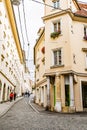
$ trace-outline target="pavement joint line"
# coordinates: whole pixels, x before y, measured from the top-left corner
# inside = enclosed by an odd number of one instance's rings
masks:
[[[32,109],[38,113],[40,112],[30,103],[30,99],[29,101],[29,105],[33,108]]]

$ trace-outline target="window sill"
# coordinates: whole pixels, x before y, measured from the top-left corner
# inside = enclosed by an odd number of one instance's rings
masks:
[[[50,67],[51,69],[54,68],[64,67],[64,65],[54,65]]]

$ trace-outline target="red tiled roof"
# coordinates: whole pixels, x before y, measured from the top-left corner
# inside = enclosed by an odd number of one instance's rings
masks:
[[[81,9],[82,8],[87,9],[87,4],[85,3],[78,3]]]
[[[75,15],[86,17],[87,17],[87,4],[85,3],[84,3],[80,2],[82,3],[78,2],[78,4],[80,8],[81,9],[76,12],[75,11]]]
[[[84,16],[82,17],[87,17],[87,11],[83,9],[80,10],[79,9],[76,13],[75,11],[75,15]]]

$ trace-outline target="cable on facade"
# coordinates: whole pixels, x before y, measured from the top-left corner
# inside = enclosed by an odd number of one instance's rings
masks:
[[[27,59],[29,59],[29,51],[30,47],[29,44],[28,33],[26,23],[26,17],[24,4],[24,0],[22,0],[23,13],[24,21],[25,30],[27,42],[28,50],[27,55]]]
[[[62,11],[66,11],[67,13],[67,9],[65,9],[65,10],[58,7],[55,7],[51,5],[40,2],[36,0],[30,0],[39,4],[40,4],[50,7],[54,9],[58,9]]]
[[[26,23],[26,18],[24,5],[24,0],[22,0],[23,9],[24,21],[25,25],[24,23],[25,27],[26,36],[27,40],[28,44],[29,44],[28,35]]]
[[[18,13],[20,25],[21,32],[23,41],[23,51],[24,49],[24,44],[25,46],[24,38],[22,30],[22,26],[21,19],[19,5],[18,7]]]

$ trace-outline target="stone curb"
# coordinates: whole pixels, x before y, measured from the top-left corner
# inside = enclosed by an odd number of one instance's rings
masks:
[[[29,99],[29,104],[33,110],[37,113],[40,113],[32,104]]]

